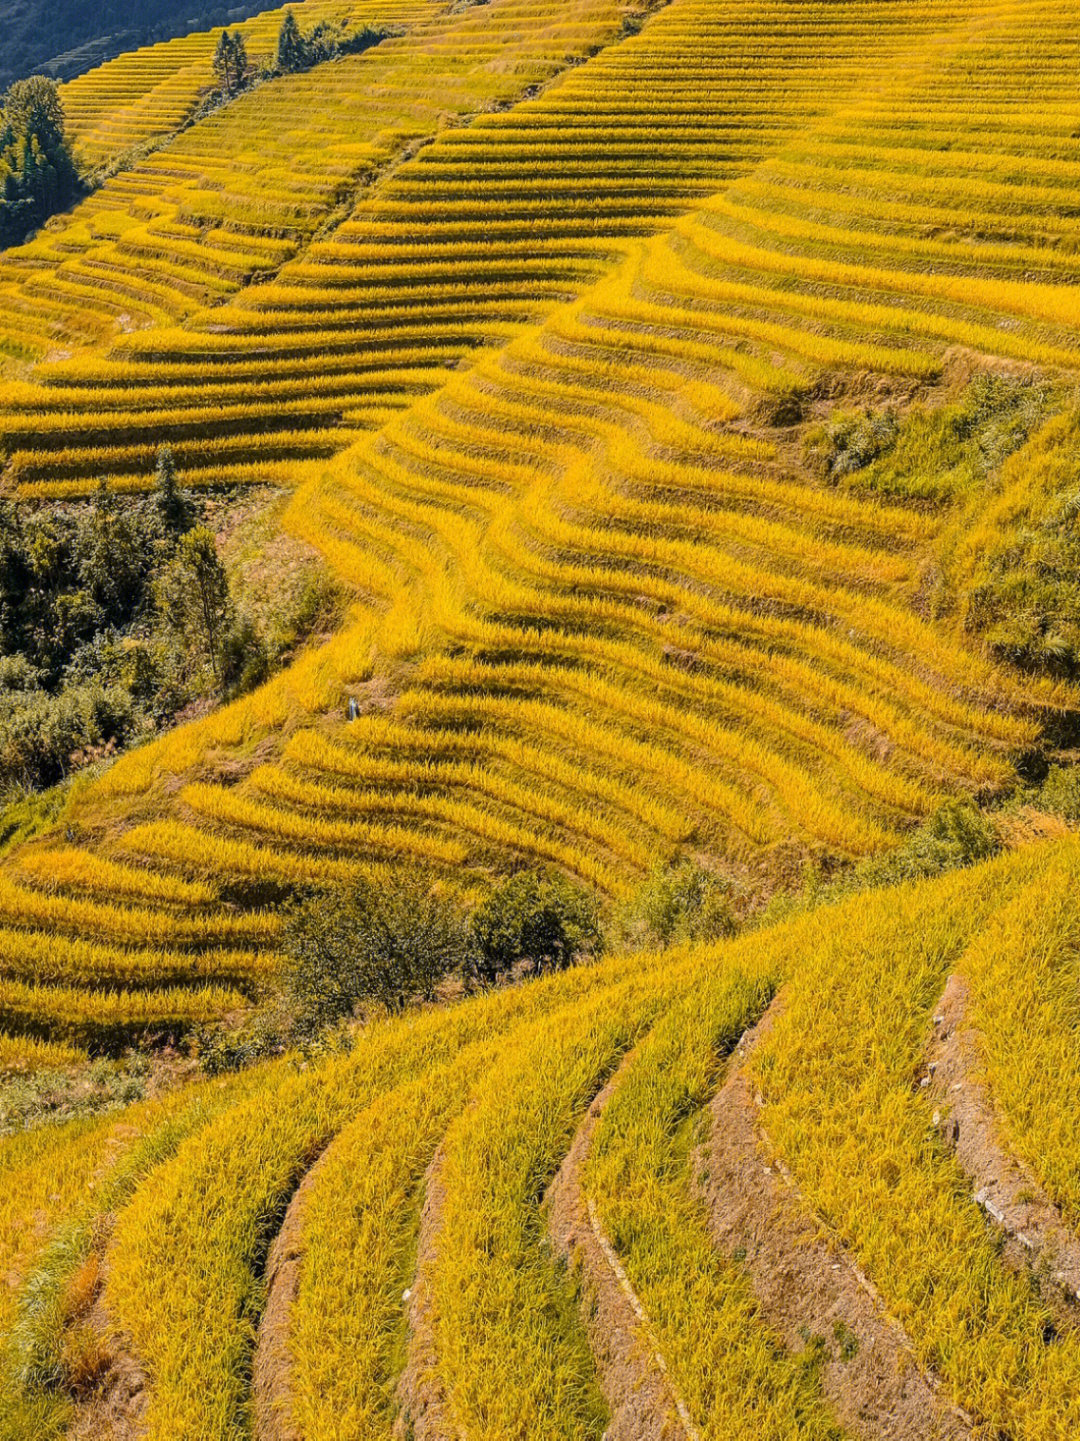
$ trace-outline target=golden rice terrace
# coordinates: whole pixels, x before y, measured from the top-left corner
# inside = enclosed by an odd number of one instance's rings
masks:
[[[1077,1441],[1080,1414],[1080,22],[1061,0],[306,0],[234,26],[249,69],[236,95],[220,87],[220,29],[123,54],[59,88],[83,197],[0,254],[0,732],[24,670],[2,637],[33,632],[39,595],[9,558],[35,525],[149,513],[165,453],[208,546],[261,546],[232,577],[272,611],[301,564],[339,599],[254,678],[173,708],[140,742],[72,754],[59,786],[0,789],[0,1441]],[[333,1027],[288,1028],[292,979],[363,894],[370,909],[405,895],[384,949],[400,958],[413,911],[456,907],[470,936],[517,881],[589,912],[600,938],[559,965],[540,949],[340,1009]],[[287,17],[335,46],[304,67],[281,67]],[[102,628],[102,667],[137,651],[144,617],[124,637]],[[345,946],[346,990],[370,948],[371,927]]]

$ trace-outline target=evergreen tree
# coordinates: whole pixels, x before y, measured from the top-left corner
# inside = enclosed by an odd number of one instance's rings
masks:
[[[4,97],[0,133],[0,246],[20,242],[28,233],[74,199],[78,186],[78,175],[66,140],[63,110],[55,82],[41,75],[14,84]]]
[[[157,584],[156,597],[159,610],[169,627],[188,643],[198,648],[204,653],[216,680],[221,680],[223,653],[231,616],[230,592],[227,575],[218,555],[214,536],[206,527],[198,526],[181,536],[176,555]]]
[[[247,83],[250,73],[250,65],[243,36],[238,30],[233,36],[232,49],[233,77],[235,92],[239,92]]]
[[[82,586],[99,610],[103,625],[120,625],[127,621],[142,599],[146,574],[145,547],[129,512],[119,505],[118,498],[104,479],[100,482],[88,515],[76,538],[79,577]]]
[[[226,98],[232,98],[243,88],[248,77],[249,65],[246,48],[242,35],[238,30],[235,34],[225,30],[220,37],[213,61],[213,67],[220,89]]]
[[[221,35],[213,59],[213,71],[219,87],[224,95],[231,96],[231,36],[229,30],[224,30]]]
[[[180,488],[175,457],[170,446],[162,445],[158,451],[155,475],[155,506],[158,519],[166,540],[174,543],[190,527],[192,516],[191,505]]]
[[[276,66],[277,71],[284,74],[300,72],[308,66],[308,49],[300,30],[292,10],[288,9],[285,13],[278,39]]]

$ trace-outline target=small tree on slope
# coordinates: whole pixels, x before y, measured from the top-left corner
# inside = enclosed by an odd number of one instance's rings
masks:
[[[277,71],[284,74],[294,73],[305,69],[308,63],[308,49],[293,13],[290,8],[285,14],[278,39],[276,66]]]

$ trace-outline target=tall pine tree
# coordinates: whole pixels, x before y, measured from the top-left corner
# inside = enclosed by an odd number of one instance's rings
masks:
[[[78,175],[66,138],[63,109],[55,82],[41,75],[17,82],[6,93],[0,118],[0,246],[19,242],[58,210],[72,203],[78,189]]]
[[[288,9],[285,14],[279,34],[277,51],[276,68],[281,74],[295,73],[306,68],[308,64],[308,47],[302,35],[292,10]]]
[[[249,74],[249,62],[242,34],[238,31],[234,34],[225,29],[220,37],[213,61],[213,68],[221,93],[230,100],[245,87]]]

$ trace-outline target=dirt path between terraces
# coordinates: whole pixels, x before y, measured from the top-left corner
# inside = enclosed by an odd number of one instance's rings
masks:
[[[79,1274],[94,1277],[83,1302],[66,1321],[69,1338],[79,1335],[83,1340],[77,1351],[86,1359],[83,1375],[68,1378],[76,1408],[66,1431],[67,1441],[135,1441],[143,1434],[142,1419],[147,1403],[147,1379],[126,1335],[120,1335],[112,1323],[105,1302],[108,1275],[105,1256],[115,1217],[109,1215],[99,1218],[93,1246]]]
[[[256,1441],[308,1441],[293,1420],[291,1333],[291,1315],[299,1293],[300,1271],[304,1253],[304,1209],[326,1154],[325,1150],[307,1172],[294,1194],[267,1260],[267,1301],[260,1324],[253,1365],[252,1385]],[[451,1441],[453,1434],[446,1420],[445,1402],[435,1377],[435,1343],[425,1270],[435,1256],[444,1194],[440,1184],[441,1154],[437,1152],[425,1175],[425,1203],[421,1218],[416,1280],[407,1294],[409,1330],[408,1361],[397,1386],[402,1412],[395,1423],[394,1434],[412,1441]]]
[[[821,1374],[822,1393],[850,1436],[871,1441],[965,1441],[972,1436],[970,1419],[939,1395],[936,1380],[922,1369],[903,1330],[887,1314],[881,1298],[847,1252],[825,1233],[782,1164],[771,1154],[759,1120],[757,1095],[743,1067],[750,1050],[766,1033],[776,1012],[771,1009],[759,1026],[748,1032],[733,1055],[729,1076],[711,1104],[709,1136],[697,1154],[699,1179],[708,1204],[712,1235],[719,1249],[743,1264],[764,1317],[794,1353],[805,1348],[808,1336],[823,1340],[826,1354]]]
[[[1006,1151],[999,1139],[990,1094],[979,1076],[980,1063],[976,1039],[966,1020],[969,987],[960,975],[950,977],[934,1018],[934,1035],[928,1055],[928,1087],[941,1106],[933,1120],[974,1187],[974,1197],[987,1216],[1005,1232],[1005,1260],[1016,1269],[1033,1272],[1042,1297],[1061,1324],[1074,1328],[1080,1325],[1080,1240],[1026,1166]]]
[[[442,1181],[443,1150],[440,1146],[425,1173],[425,1197],[420,1223],[415,1280],[407,1295],[409,1332],[406,1364],[398,1383],[397,1392],[402,1409],[394,1425],[394,1437],[406,1441],[457,1441],[457,1434],[451,1422],[448,1401],[437,1370],[438,1351],[435,1336],[435,1317],[428,1273],[437,1256],[445,1201],[445,1188]]]
[[[699,1441],[685,1406],[674,1392],[664,1362],[651,1337],[647,1316],[599,1223],[595,1208],[585,1195],[581,1178],[597,1125],[619,1081],[625,1062],[593,1101],[547,1194],[549,1230],[557,1249],[577,1275],[583,1292],[581,1309],[602,1388],[612,1414],[604,1441]]]
[[[293,1420],[292,1361],[290,1346],[291,1314],[299,1292],[301,1264],[304,1252],[304,1208],[316,1180],[322,1159],[321,1155],[304,1175],[289,1204],[282,1224],[270,1249],[266,1264],[267,1300],[260,1322],[253,1361],[252,1388],[256,1441],[305,1441]]]

